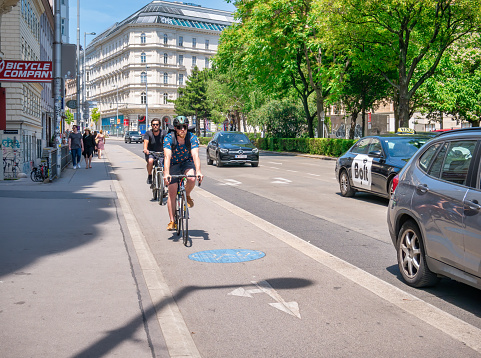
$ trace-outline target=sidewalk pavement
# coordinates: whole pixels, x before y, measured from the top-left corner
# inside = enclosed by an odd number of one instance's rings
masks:
[[[0,181],[0,238],[0,320],[2,328],[0,335],[1,357],[96,357],[107,356],[130,357],[168,357],[162,334],[155,316],[145,312],[154,309],[142,275],[137,275],[139,264],[118,201],[108,160],[94,158],[91,169],[86,169],[82,158],[81,169],[73,170],[71,164],[62,173],[60,178],[51,183],[34,183],[28,177],[15,181]]]

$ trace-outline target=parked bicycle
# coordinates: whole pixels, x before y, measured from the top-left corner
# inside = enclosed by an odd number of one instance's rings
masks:
[[[163,152],[150,152],[154,157],[154,165],[152,173],[152,182],[151,187],[154,201],[158,199],[159,205],[164,205],[164,198],[166,194],[165,186],[163,178]]]
[[[30,175],[32,181],[37,182],[42,182],[46,179],[49,178],[49,169],[48,162],[46,163],[41,163],[37,169],[37,167],[33,167]]]
[[[180,178],[176,196],[176,200],[174,220],[176,224],[176,232],[179,236],[182,232],[183,243],[186,247],[189,239],[188,232],[188,228],[189,210],[187,202],[187,194],[185,188],[185,184],[188,177],[198,177],[195,175],[172,175],[171,178]]]

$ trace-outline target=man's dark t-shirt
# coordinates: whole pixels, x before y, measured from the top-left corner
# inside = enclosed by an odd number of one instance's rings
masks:
[[[154,135],[152,131],[150,130],[146,132],[144,136],[144,140],[148,140],[149,142],[147,148],[150,151],[159,152],[163,152],[163,135],[162,130],[160,130],[158,135]]]
[[[81,148],[82,136],[82,134],[78,132],[76,133],[72,132],[69,135],[70,140],[71,138],[71,144],[70,148],[73,149]]]

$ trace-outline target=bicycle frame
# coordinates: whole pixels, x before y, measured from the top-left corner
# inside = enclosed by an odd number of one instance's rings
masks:
[[[184,246],[187,246],[188,238],[188,228],[189,210],[187,202],[187,194],[185,188],[185,183],[188,177],[196,177],[196,175],[172,175],[171,178],[179,178],[178,186],[176,195],[174,220],[177,226],[176,232],[178,236],[182,231],[183,242]]]
[[[153,194],[153,199],[159,201],[159,205],[163,205],[163,199],[165,195],[164,191],[165,185],[164,187],[163,170],[163,164],[161,160],[163,159],[163,152],[150,152],[154,157],[154,166],[152,174],[153,174],[153,179],[151,187]]]

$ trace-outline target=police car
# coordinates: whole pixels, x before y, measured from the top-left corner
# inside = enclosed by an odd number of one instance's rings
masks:
[[[392,187],[392,181],[395,176],[418,149],[433,137],[433,135],[421,134],[404,133],[402,134],[396,134],[372,136],[362,138],[353,145],[345,154],[337,159],[335,171],[336,177],[340,185],[341,195],[345,197],[351,197],[358,191],[369,192],[387,198],[391,197]]]

